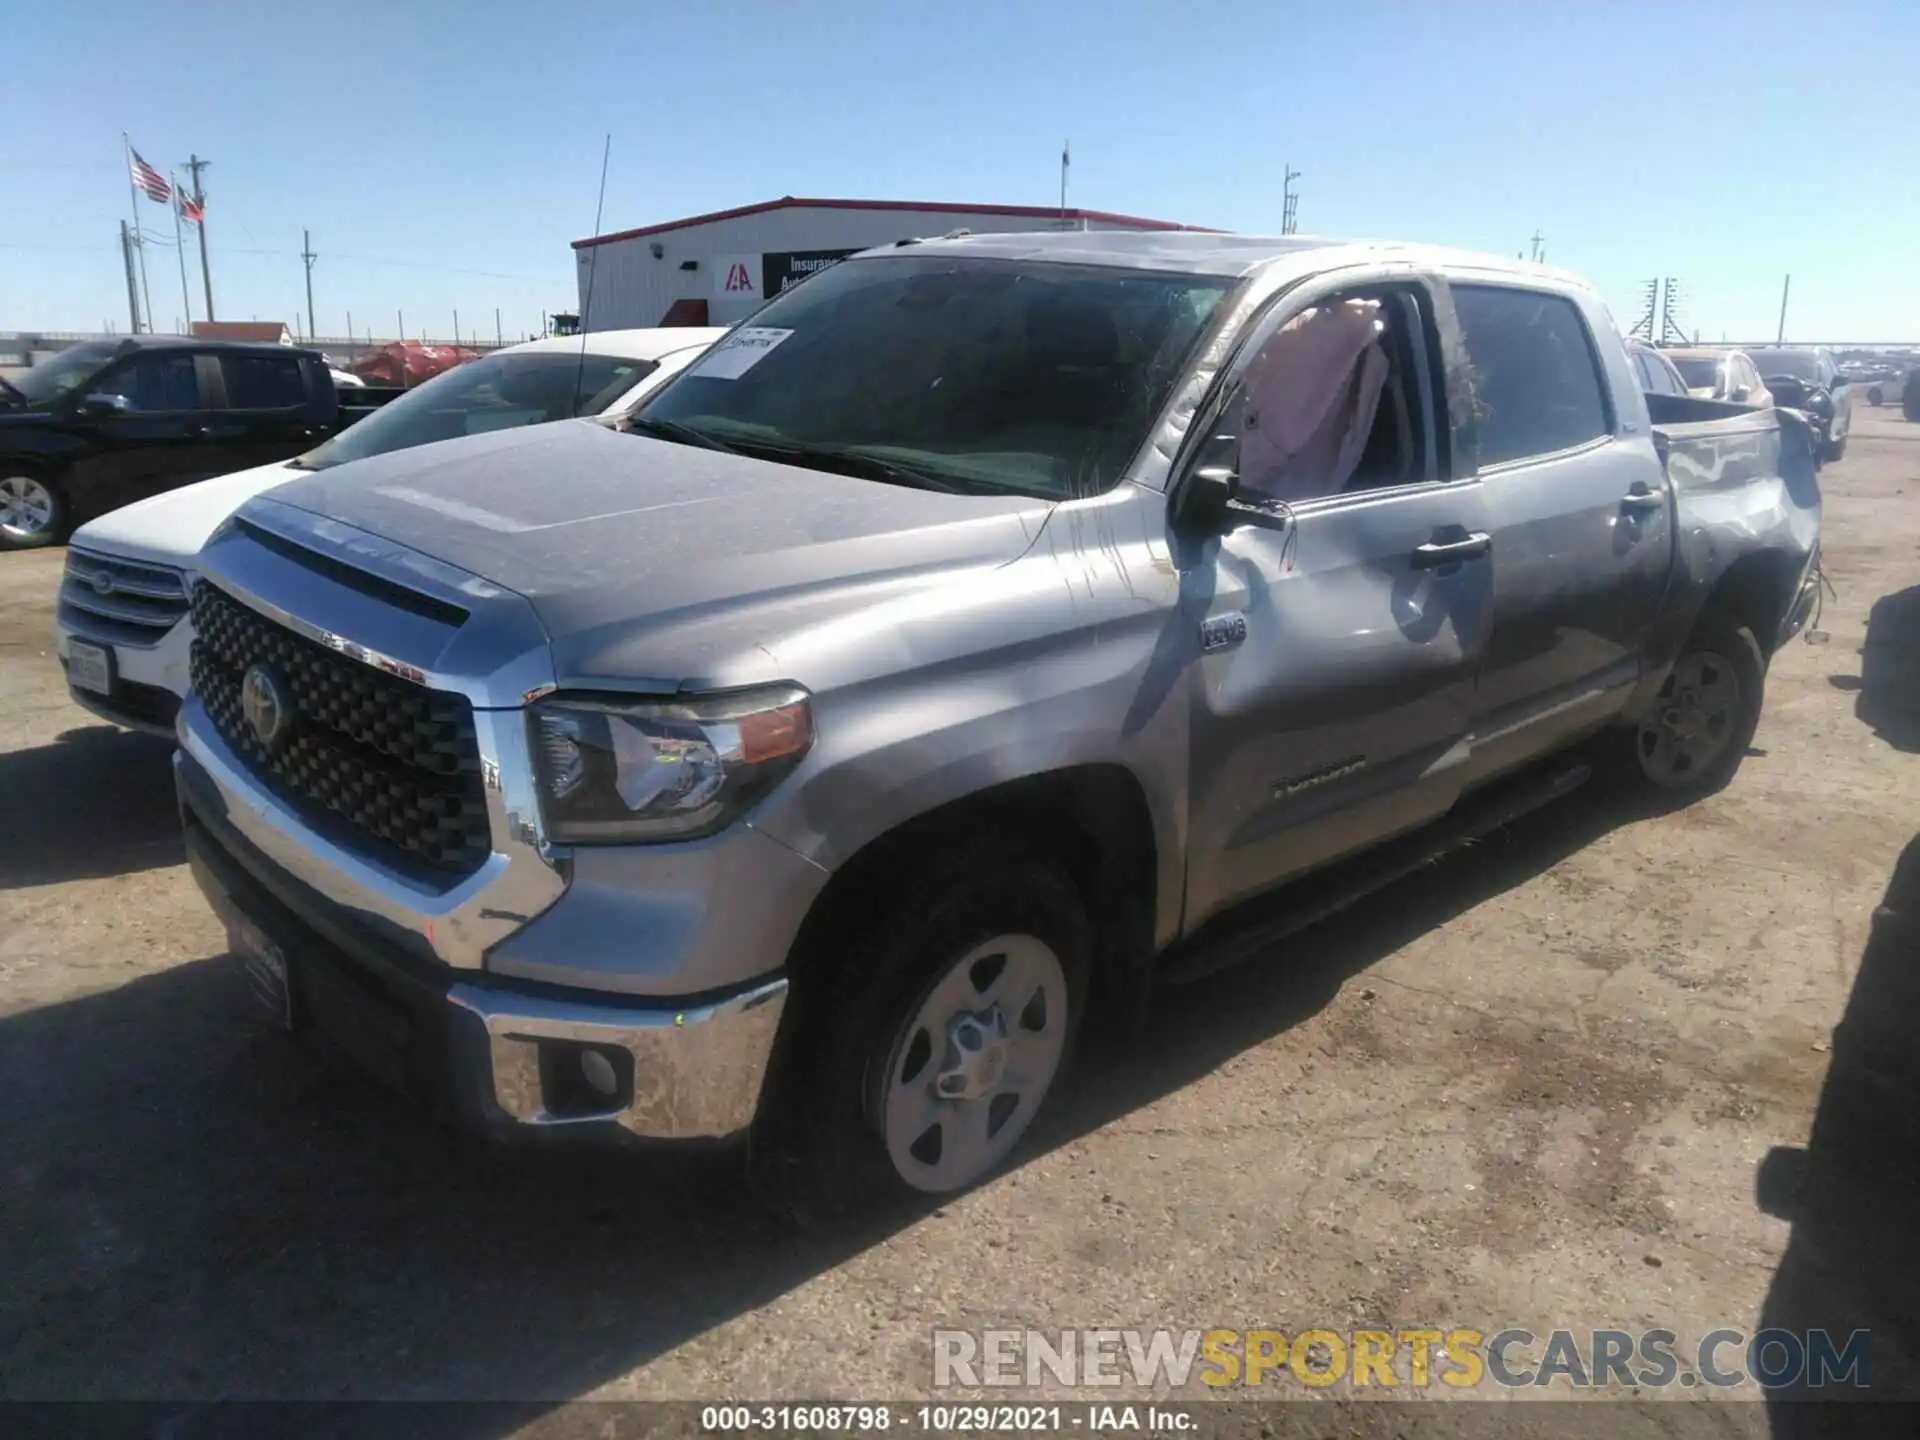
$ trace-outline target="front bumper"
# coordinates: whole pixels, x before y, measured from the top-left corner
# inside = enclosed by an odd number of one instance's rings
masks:
[[[280,867],[227,822],[204,770],[185,752],[175,755],[176,783],[189,859],[196,881],[218,914],[245,916],[288,956],[295,1013],[390,1086],[440,1113],[494,1135],[569,1128],[668,1140],[726,1137],[746,1128],[757,1109],[786,995],[787,979],[776,973],[727,992],[645,1002],[456,970],[395,943]],[[616,1086],[611,1096],[586,1081],[585,1056],[600,1055]]]
[[[183,619],[152,646],[134,646],[105,636],[81,632],[61,620],[57,622],[57,655],[64,671],[71,641],[76,639],[108,649],[113,654],[113,692],[107,696],[68,685],[70,699],[95,715],[120,726],[173,739],[178,710],[187,686],[186,665],[192,637],[190,623]]]

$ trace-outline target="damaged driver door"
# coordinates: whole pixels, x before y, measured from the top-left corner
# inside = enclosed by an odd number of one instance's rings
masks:
[[[1436,317],[1445,289],[1407,276],[1286,296],[1242,349],[1196,466],[1231,467],[1233,493],[1200,562],[1212,566],[1213,595],[1203,623],[1191,742],[1192,811],[1186,925],[1325,862],[1424,823],[1445,812],[1460,793],[1468,750],[1473,688],[1489,622],[1493,557],[1487,506],[1470,462],[1457,481],[1446,420],[1446,369]]]

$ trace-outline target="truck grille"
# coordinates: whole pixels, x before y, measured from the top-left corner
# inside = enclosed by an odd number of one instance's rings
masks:
[[[188,611],[188,587],[183,571],[165,566],[111,557],[81,549],[69,548],[58,602],[59,618],[69,628],[86,637],[138,648],[153,647]]]
[[[472,874],[486,859],[491,847],[471,706],[460,696],[426,689],[336,653],[241,604],[208,582],[200,582],[192,594],[191,682],[216,730],[256,777],[323,833],[340,831],[339,841],[405,871],[424,871],[440,881]],[[244,679],[253,667],[261,667],[287,699],[290,715],[268,745],[247,715],[243,698]]]

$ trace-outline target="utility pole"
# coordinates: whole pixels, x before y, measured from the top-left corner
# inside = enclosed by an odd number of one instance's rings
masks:
[[[1531,251],[1530,260],[1534,263],[1541,263],[1544,258],[1543,244],[1544,240],[1543,234],[1537,229],[1530,238]]]
[[[1785,324],[1791,281],[1791,276],[1789,272],[1784,279],[1778,330],[1776,340],[1776,345],[1783,345]]]
[[[317,256],[311,249],[310,232],[303,228],[303,251],[301,257],[305,265],[308,339],[313,341],[317,332],[314,307],[312,283],[312,269]]]
[[[404,324],[404,316],[402,311],[396,310],[397,330],[397,334],[400,341],[404,342],[406,338],[406,332]]]
[[[140,315],[139,296],[134,273],[133,243],[128,224],[123,219],[120,223],[120,235],[130,311],[131,333],[136,335],[140,333]]]
[[[194,202],[200,214],[200,219],[197,225],[207,316],[210,322],[215,319],[205,218],[205,195],[200,180],[200,172],[210,164],[195,155],[191,155],[187,167],[193,178]]]
[[[1070,141],[1063,140],[1060,177],[1060,217],[1063,227],[1066,219],[1068,182],[1070,162]]]
[[[1297,233],[1297,218],[1298,194],[1295,183],[1302,177],[1300,172],[1293,169],[1288,163],[1284,168],[1282,235],[1291,235]]]
[[[503,336],[501,330],[500,310],[496,306],[496,347],[501,349],[504,345]]]
[[[459,347],[461,339],[459,318],[457,308],[453,312],[454,336],[454,343],[455,347]]]

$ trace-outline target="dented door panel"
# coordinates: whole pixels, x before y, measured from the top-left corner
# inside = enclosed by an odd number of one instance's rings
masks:
[[[1303,505],[1284,529],[1248,524],[1232,530],[1209,547],[1216,586],[1209,617],[1243,617],[1245,640],[1201,653],[1192,732],[1193,822],[1186,925],[1190,929],[1221,908],[1323,862],[1438,817],[1460,794],[1476,664],[1486,642],[1491,596],[1488,557],[1423,566],[1418,547],[1488,531],[1480,485],[1467,481]]]

